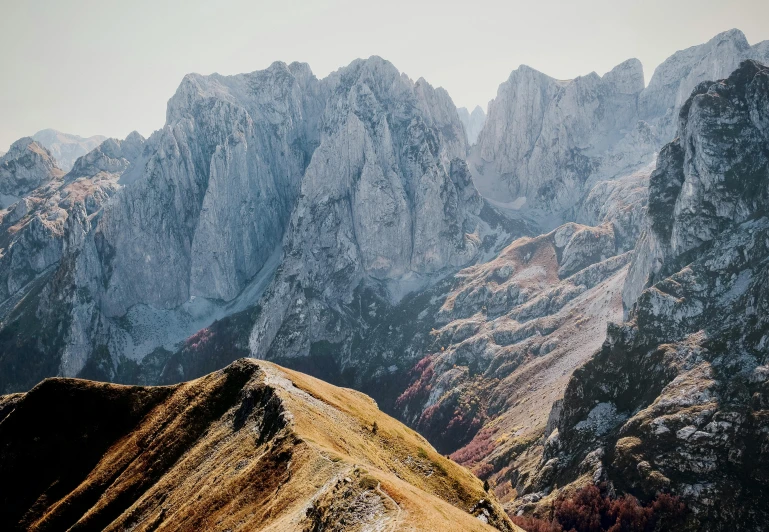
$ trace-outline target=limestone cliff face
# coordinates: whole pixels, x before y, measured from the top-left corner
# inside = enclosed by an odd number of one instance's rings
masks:
[[[657,169],[651,174],[647,227],[637,246],[637,256],[633,263],[624,292],[625,305],[628,309],[648,283],[655,281],[664,264],[673,258],[699,247],[733,224],[742,222],[764,209],[766,202],[760,179],[767,160],[766,147],[759,141],[767,135],[763,117],[768,102],[759,81],[749,83],[734,76],[748,75],[743,68],[729,78],[731,85],[704,82],[696,88],[680,113],[677,138],[661,151]],[[759,63],[749,63],[760,70]],[[737,95],[737,87],[745,93]]]
[[[57,320],[40,322],[59,331],[53,344],[46,347],[44,374],[76,375],[84,370],[103,378],[117,378],[119,364],[132,366],[159,347],[172,347],[217,319],[256,305],[279,262],[281,243],[286,257],[269,294],[280,294],[289,277],[292,297],[267,301],[271,334],[254,339],[254,355],[267,350],[290,305],[298,300],[293,291],[321,296],[311,298],[317,317],[322,309],[342,310],[363,281],[381,283],[381,297],[398,299],[404,293],[475,258],[480,246],[479,217],[482,205],[464,161],[468,142],[449,94],[421,80],[414,83],[387,62],[377,57],[358,61],[319,81],[306,65],[275,63],[266,70],[237,76],[187,76],[169,102],[165,127],[146,140],[134,133],[123,141],[111,139],[77,160],[59,188],[42,190],[52,178],[36,167],[12,169],[14,201],[25,192],[47,200],[33,214],[29,203],[17,203],[5,223],[26,223],[24,231],[8,228],[16,243],[6,248],[0,267],[9,280],[0,294],[8,299],[7,334],[22,316],[40,314],[45,293],[57,299]],[[68,187],[84,187],[82,216],[52,206]],[[24,299],[36,278],[44,291]],[[325,338],[314,324],[304,338]],[[2,160],[17,161],[16,148]],[[24,238],[34,240],[34,245],[21,245]],[[52,278],[67,279],[54,287]]]
[[[547,216],[559,215],[574,219],[570,208],[580,208],[582,201],[596,183],[630,174],[652,163],[657,151],[675,135],[677,113],[696,85],[702,81],[725,78],[745,59],[768,60],[766,41],[751,47],[740,30],[732,30],[718,35],[706,43],[675,53],[658,67],[645,89],[641,64],[636,60],[625,61],[601,78],[594,73],[567,81],[556,80],[525,66],[513,72],[508,80],[500,86],[497,96],[489,105],[489,115],[474,152],[479,180],[502,182],[510,194],[510,200],[526,197],[525,206],[542,212]]]
[[[71,170],[76,160],[96,148],[108,138],[100,135],[96,135],[85,138],[76,135],[65,133],[52,129],[46,129],[33,134],[32,139],[36,141],[50,151],[52,155],[56,160],[59,167],[66,172]]]
[[[641,119],[655,123],[659,130],[659,135],[663,143],[671,140],[676,133],[678,112],[698,84],[702,82],[726,78],[743,60],[752,59],[765,63],[769,60],[769,42],[765,41],[751,47],[741,30],[733,29],[716,36],[706,43],[678,51],[656,68],[648,86],[641,95],[639,101],[639,112]]]
[[[317,141],[317,81],[305,65],[275,63],[267,70],[239,76],[187,76],[168,105],[167,125],[148,140],[149,153],[138,177],[130,181],[114,203],[105,209],[94,236],[102,250],[102,263],[110,269],[103,281],[105,287],[100,306],[108,316],[123,316],[131,306],[141,303],[160,308],[175,308],[193,296],[230,301],[260,269],[280,241],[296,195],[303,170]]]
[[[574,374],[566,390],[556,429],[548,437],[540,469],[525,489],[541,493],[585,476],[596,482],[611,481],[617,488],[648,497],[661,490],[680,495],[695,512],[692,518],[702,530],[761,530],[768,517],[764,501],[769,489],[764,473],[767,466],[766,344],[769,333],[767,290],[769,225],[769,68],[748,60],[725,80],[700,84],[682,107],[676,140],[664,148],[650,184],[649,227],[634,256],[631,272],[651,272],[651,286],[642,291],[626,325],[610,327],[608,340],[594,358]]]
[[[466,143],[461,123],[447,93],[420,80],[415,83],[399,73],[391,64],[379,58],[358,61],[330,76],[331,94],[323,115],[321,140],[305,173],[285,241],[283,264],[260,306],[271,309],[261,315],[251,334],[251,352],[259,356],[306,356],[312,342],[327,341],[339,345],[340,352],[349,352],[350,330],[349,319],[353,294],[362,285],[373,284],[397,293],[399,285],[451,268],[455,268],[473,259],[481,245],[477,233],[482,202],[474,188],[464,158]]]
[[[279,245],[299,190],[299,182],[319,137],[319,116],[325,102],[322,89],[306,65],[276,63],[266,70],[239,76],[187,76],[168,106],[167,125],[146,140],[134,133],[122,141],[111,139],[76,161],[71,172],[56,186],[40,186],[48,177],[33,168],[35,182],[15,189],[17,195],[38,186],[3,219],[7,241],[0,263],[0,271],[7,280],[0,293],[6,308],[1,328],[10,341],[3,362],[10,364],[36,341],[32,333],[26,342],[10,342],[28,318],[37,316],[40,328],[56,332],[36,348],[40,358],[23,382],[34,382],[45,375],[76,375],[99,353],[105,353],[103,378],[115,378],[114,367],[124,357],[140,358],[165,342],[179,341],[225,312],[210,304],[163,316],[198,296],[224,304],[239,296]],[[12,178],[18,183],[30,181],[26,166],[15,165]],[[25,388],[15,378],[6,373],[9,389]],[[16,149],[3,160],[17,160]],[[254,304],[258,294],[249,296]]]
[[[96,223],[100,209],[119,188],[117,174],[102,171],[86,177],[66,176],[54,163],[45,149],[29,139],[15,143],[15,147],[26,145],[23,150],[9,152],[3,169],[10,172],[13,182],[27,184],[14,188],[16,201],[0,212],[0,346],[0,390],[7,391],[29,388],[46,376],[55,375],[62,371],[59,361],[72,343],[71,329],[73,309],[80,299],[89,297],[76,282],[77,258]],[[8,161],[17,154],[22,154],[19,158]],[[33,191],[26,190],[35,184]]]
[[[64,172],[58,167],[56,161],[48,150],[32,139],[28,137],[16,141],[11,147],[8,153],[0,157],[0,209],[5,209],[33,190],[53,180],[62,176]]]
[[[538,208],[550,213],[559,213],[574,205],[590,183],[597,177],[609,178],[649,161],[655,142],[653,133],[646,124],[638,122],[638,98],[644,87],[642,66],[638,60],[633,59],[619,65],[602,77],[594,73],[567,81],[559,81],[525,66],[513,72],[508,80],[500,86],[497,96],[489,106],[489,115],[475,150],[481,161],[479,172],[490,179],[500,179],[506,183],[513,198],[525,197],[528,206]]]
[[[476,144],[479,135],[485,123],[486,118],[486,114],[480,106],[476,106],[471,113],[468,109],[464,107],[458,109],[459,116],[465,130],[467,140],[469,146]]]

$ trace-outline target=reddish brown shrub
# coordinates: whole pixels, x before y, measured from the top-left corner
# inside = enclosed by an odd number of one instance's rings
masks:
[[[495,447],[492,430],[485,428],[478,432],[472,440],[466,445],[452,454],[451,458],[455,461],[467,467],[472,467],[491,453]]]
[[[671,530],[684,523],[686,514],[686,507],[678,498],[665,494],[661,494],[647,505],[643,505],[636,498],[629,494],[613,499],[603,494],[597,486],[588,486],[577,491],[572,497],[559,499],[554,503],[553,519],[549,521],[535,518],[527,518],[526,525],[521,517],[513,517],[514,522],[529,532],[557,532],[562,530],[568,532],[653,532],[663,530]]]
[[[400,408],[407,406],[412,403],[421,403],[427,398],[431,389],[430,381],[434,373],[432,356],[426,355],[411,369],[410,374],[414,381],[396,400],[396,406]]]
[[[563,532],[563,527],[555,521],[547,521],[531,517],[517,516],[513,516],[512,519],[514,523],[528,532]]]
[[[494,467],[489,462],[479,464],[472,470],[475,475],[479,478],[483,480],[487,480],[491,475],[494,471]]]

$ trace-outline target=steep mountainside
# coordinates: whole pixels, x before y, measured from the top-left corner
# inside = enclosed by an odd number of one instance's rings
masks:
[[[59,167],[65,171],[69,171],[73,166],[76,160],[97,147],[108,138],[98,135],[85,138],[76,135],[59,132],[53,129],[48,129],[37,132],[31,138],[49,150],[58,163]]]
[[[559,214],[572,206],[596,179],[607,179],[632,170],[650,161],[657,142],[648,124],[638,121],[637,102],[644,85],[642,65],[638,60],[632,59],[619,65],[602,77],[594,73],[567,81],[556,80],[525,66],[521,66],[500,86],[497,96],[490,104],[488,117],[474,152],[474,161],[480,182],[500,181],[507,187],[509,199],[525,198],[527,208],[539,208],[545,214]]]
[[[163,342],[177,342],[209,323],[239,294],[254,305],[265,282],[256,275],[265,264],[274,271],[275,254],[299,190],[299,183],[318,138],[318,120],[323,104],[322,91],[306,65],[276,63],[267,70],[239,76],[187,76],[168,106],[167,126],[145,141],[135,133],[123,141],[110,140],[77,161],[64,181],[77,186],[107,179],[118,193],[103,210],[100,202],[88,203],[84,219],[88,226],[63,224],[60,237],[69,243],[65,253],[41,267],[25,272],[38,285],[11,284],[7,296],[14,299],[13,313],[0,316],[6,336],[23,327],[22,316],[37,316],[39,329],[56,331],[56,340],[41,347],[37,338],[10,340],[2,358],[6,376],[31,347],[40,352],[39,373],[28,377],[32,383],[49,374],[76,375],[97,355],[109,363],[140,358]],[[31,220],[48,221],[51,202],[28,215]],[[17,261],[29,262],[34,249],[16,248]],[[8,378],[5,390],[17,390],[29,386]],[[73,220],[73,212],[65,211],[62,219]],[[116,375],[107,370],[101,374],[111,379]],[[49,298],[57,301],[52,310]]]
[[[482,218],[483,203],[474,188],[465,162],[466,142],[456,110],[447,93],[420,80],[414,83],[382,58],[358,60],[321,81],[315,78],[307,65],[276,63],[266,70],[238,76],[187,76],[168,105],[166,126],[146,140],[134,134],[123,141],[110,140],[77,161],[63,182],[84,184],[106,179],[117,192],[107,204],[90,203],[84,225],[63,226],[55,241],[68,241],[66,253],[51,254],[42,266],[24,270],[25,282],[9,284],[7,310],[0,318],[0,329],[18,331],[24,316],[38,316],[41,329],[56,329],[56,337],[41,347],[33,337],[10,342],[1,360],[8,376],[31,347],[41,354],[38,371],[23,383],[6,378],[4,391],[20,390],[48,374],[83,375],[114,380],[136,380],[136,365],[146,357],[162,371],[167,354],[185,339],[218,319],[244,312],[252,316],[249,353],[276,358],[306,356],[313,342],[344,344],[336,361],[342,364],[358,322],[350,306],[355,292],[368,291],[387,307],[413,289],[423,287],[477,258],[501,235],[493,235],[485,248],[483,240],[493,229]],[[30,220],[49,220],[51,202],[27,215]],[[16,263],[29,263],[34,249],[18,245]],[[256,306],[279,263],[281,267],[260,305]],[[56,300],[55,317],[50,309],[49,297]],[[177,371],[175,380],[191,377]]]
[[[769,217],[769,68],[748,60],[725,80],[699,84],[680,112],[677,138],[663,149],[650,183],[649,224],[634,254],[628,285],[642,290],[626,324],[610,327],[608,338],[600,351],[570,379],[554,430],[548,435],[542,460],[529,478],[519,478],[518,490],[530,494],[522,499],[523,504],[536,502],[545,513],[555,487],[607,480],[617,489],[648,498],[663,490],[680,496],[692,510],[692,527],[701,530],[763,530],[769,516],[765,502],[769,491],[768,469],[767,344],[769,337]]]
[[[489,115],[472,158],[479,188],[487,197],[532,209],[545,222],[552,216],[586,222],[568,211],[574,207],[579,208],[584,197],[596,183],[628,174],[651,163],[662,145],[672,139],[675,132],[675,119],[682,104],[699,82],[727,77],[744,58],[768,62],[766,41],[751,47],[740,30],[730,30],[715,37],[709,42],[676,53],[659,66],[645,89],[641,64],[632,58],[601,77],[594,73],[567,81],[556,80],[525,66],[513,72],[489,106]]]
[[[413,369],[411,386],[401,395],[396,404],[399,415],[412,423],[443,452],[456,452],[455,457],[485,475],[502,468],[509,449],[536,438],[544,431],[551,405],[560,398],[571,373],[586,361],[601,344],[607,323],[622,319],[621,291],[631,253],[619,250],[611,224],[593,227],[568,224],[546,235],[516,240],[492,261],[460,271],[453,290],[440,307],[426,355]]]
[[[386,304],[388,295],[396,300],[404,285],[417,287],[445,269],[455,269],[480,255],[484,227],[479,216],[483,204],[475,189],[463,158],[466,147],[461,125],[447,92],[434,89],[421,79],[415,84],[401,75],[391,64],[377,58],[355,63],[341,72],[323,118],[324,132],[302,181],[301,192],[286,235],[283,263],[260,305],[270,311],[261,313],[250,335],[250,352],[272,359],[307,357],[313,344],[324,342],[331,344],[338,362],[350,358],[351,344],[361,321],[355,316],[361,312],[355,292],[370,287]]]
[[[61,177],[64,173],[58,166],[56,161],[48,150],[32,139],[27,137],[16,141],[11,147],[8,153],[0,157],[0,209],[6,209],[14,203],[35,189],[53,180]]]
[[[4,530],[251,530],[298,531],[445,530],[449,531],[516,530],[493,497],[484,492],[481,482],[460,466],[441,456],[419,435],[379,411],[375,403],[365,396],[265,362],[239,360],[230,366],[192,382],[170,387],[142,388],[69,379],[48,379],[27,393],[0,397],[0,473],[7,488],[0,496],[0,526]]]
[[[461,121],[465,130],[467,140],[469,146],[476,144],[479,135],[485,123],[486,118],[486,114],[480,106],[476,106],[471,113],[467,108],[463,107],[457,110]]]

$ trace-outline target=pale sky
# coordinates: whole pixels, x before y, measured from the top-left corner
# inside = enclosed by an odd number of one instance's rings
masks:
[[[648,80],[655,67],[674,51],[707,41],[719,32],[735,27],[743,30],[751,44],[769,39],[769,0],[539,0],[389,1],[341,0],[130,0],[0,0],[0,151],[19,138],[48,127],[85,136],[100,134],[122,138],[134,129],[146,136],[164,124],[166,104],[186,72],[232,74],[263,69],[275,60],[307,62],[319,78],[359,57],[382,56],[415,80],[421,77],[448,90],[457,106],[485,106],[512,70],[524,63],[556,78],[567,79],[594,71],[602,74],[631,56],[641,59]]]

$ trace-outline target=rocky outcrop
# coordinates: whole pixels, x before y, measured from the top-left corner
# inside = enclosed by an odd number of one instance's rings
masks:
[[[540,435],[547,422],[550,405],[561,397],[569,376],[600,346],[607,323],[621,319],[620,293],[630,253],[618,254],[611,224],[595,227],[567,224],[546,235],[516,240],[493,260],[459,271],[454,286],[444,299],[423,358],[411,369],[411,384],[399,398],[395,406],[400,416],[412,423],[443,452],[454,452],[453,457],[485,477],[497,472],[500,485],[504,484],[511,451]]]
[[[457,111],[465,131],[467,140],[469,146],[476,144],[479,135],[484,125],[486,118],[486,114],[480,106],[476,106],[471,113],[464,107],[458,109]]]
[[[35,189],[53,180],[61,177],[64,173],[57,165],[56,161],[48,150],[32,139],[27,137],[16,141],[11,147],[8,153],[0,157],[0,212],[9,207],[17,201]]]
[[[633,249],[644,228],[647,204],[649,195],[649,180],[652,168],[647,167],[627,175],[597,183],[582,200],[572,216],[581,223],[590,226],[596,226],[610,223],[613,229],[618,249],[625,251]]]
[[[519,67],[500,87],[496,98],[490,103],[487,121],[479,137],[476,153],[479,158],[478,172],[488,179],[500,179],[506,183],[512,198],[525,198],[528,207],[541,209],[547,213],[561,213],[572,206],[594,181],[600,178],[607,179],[650,162],[656,143],[654,133],[647,124],[638,121],[637,100],[644,87],[643,72],[639,60],[631,59],[619,65],[602,77],[594,73],[571,80],[559,81],[525,66]]]
[[[743,33],[737,29],[732,29],[716,36],[706,43],[678,51],[656,68],[648,85],[641,95],[639,101],[639,112],[640,118],[656,125],[660,139],[665,143],[674,137],[676,131],[678,112],[700,82],[726,78],[743,60],[752,59],[766,63],[769,59],[767,52],[769,41],[764,41],[751,47]]]
[[[769,490],[765,473],[767,467],[766,344],[769,333],[767,289],[769,246],[769,172],[769,68],[748,60],[725,80],[701,83],[681,109],[677,139],[664,148],[650,184],[649,225],[632,261],[631,272],[650,272],[650,287],[642,291],[625,325],[611,327],[604,347],[569,381],[556,429],[548,437],[540,471],[524,490],[539,493],[586,478],[594,482],[609,481],[617,488],[646,498],[664,490],[680,496],[692,510],[693,526],[703,530],[761,530],[769,516],[763,503]]]
[[[766,60],[766,42],[751,47],[740,30],[731,30],[715,37],[707,43],[677,52],[660,65],[645,88],[641,66],[637,60],[628,60],[600,78],[594,73],[567,81],[556,80],[525,66],[520,67],[499,88],[497,96],[489,105],[489,115],[473,155],[479,182],[502,182],[509,193],[508,203],[517,199],[516,208],[527,207],[543,218],[558,216],[560,220],[573,218],[572,208],[578,209],[596,183],[631,174],[652,163],[661,146],[672,139],[676,129],[675,116],[698,82],[726,77],[744,59]],[[497,191],[494,186],[479,187]]]
[[[357,61],[328,78],[333,88],[322,119],[323,129],[319,144],[305,173],[285,241],[283,264],[260,306],[265,309],[251,333],[251,352],[256,356],[278,359],[308,356],[312,345],[322,342],[333,344],[339,361],[348,360],[359,307],[352,303],[357,290],[372,286],[380,299],[398,298],[404,287],[415,286],[444,270],[457,268],[473,259],[480,250],[482,200],[474,189],[464,158],[466,144],[462,127],[448,94],[420,80],[415,83],[400,74],[391,64],[379,58]]]
[[[637,259],[633,262],[623,297],[628,309],[646,285],[654,282],[666,262],[699,247],[731,225],[746,220],[764,207],[766,200],[759,181],[767,158],[765,149],[760,140],[767,129],[761,118],[766,106],[766,98],[759,81],[751,82],[730,76],[731,85],[704,82],[696,88],[682,110],[679,120],[678,138],[661,151],[657,167],[650,180],[648,225],[637,247]],[[735,94],[735,87],[745,88],[745,94]],[[760,63],[748,63],[761,71]],[[750,75],[745,69],[734,75]]]
[[[423,438],[383,413],[370,398],[267,363],[243,360],[195,381],[170,387],[132,387],[70,379],[47,379],[26,394],[0,396],[0,474],[11,489],[0,494],[0,526],[5,530],[91,529],[108,530],[199,530],[213,527],[231,530],[428,530],[517,531],[495,499],[470,472],[438,454]]]
[[[76,135],[59,132],[53,129],[46,129],[33,134],[31,138],[50,151],[61,169],[68,172],[73,166],[78,158],[86,154],[97,147],[108,138],[98,135],[85,138]]]
[[[35,347],[43,359],[23,382],[34,382],[46,375],[77,375],[92,358],[104,361],[100,353],[107,352],[107,368],[127,362],[132,363],[161,346],[178,342],[227,312],[235,312],[256,303],[266,281],[256,274],[274,257],[299,190],[299,181],[319,138],[318,118],[325,102],[323,90],[306,65],[276,63],[267,70],[239,76],[187,76],[169,104],[167,126],[146,140],[134,132],[122,141],[110,139],[77,161],[59,188],[36,189],[31,200],[16,206],[10,216],[5,217],[7,243],[0,269],[12,281],[6,282],[2,328],[9,338],[22,326],[23,316],[37,316],[41,330],[55,329],[55,341]],[[4,363],[13,364],[31,345],[17,341],[4,352]],[[19,390],[25,387],[7,372],[3,389]],[[115,379],[117,375],[108,368],[99,375]],[[38,281],[38,291],[31,283],[45,273]],[[199,296],[204,304],[190,304]],[[57,300],[52,308],[47,298]],[[114,196],[105,207],[106,196]],[[55,317],[47,315],[55,307]],[[235,301],[237,295],[248,301]]]
[[[138,303],[162,309],[175,308],[195,296],[230,301],[243,290],[247,282],[260,270],[280,241],[298,190],[299,181],[317,141],[318,83],[306,65],[274,63],[268,70],[237,76],[187,76],[168,105],[167,125],[147,141],[149,154],[138,178],[125,179],[127,187],[103,213],[93,238],[105,273],[100,305],[106,316],[121,316]]]
[[[45,172],[43,178],[33,171],[40,185],[0,213],[0,324],[0,389],[4,392],[28,389],[43,378],[61,373],[60,360],[71,342],[72,309],[79,303],[90,299],[77,283],[77,258],[97,221],[101,207],[119,188],[117,175],[101,172],[89,177],[61,176],[62,172],[45,157],[47,152],[33,141],[29,146],[32,150],[31,160],[36,160]],[[23,165],[12,167],[16,175],[27,175],[31,167]]]
[[[48,346],[44,373],[71,376],[84,371],[100,378],[123,380],[144,357],[153,353],[152,368],[182,346],[182,341],[219,319],[242,312],[259,317],[251,335],[250,355],[303,356],[317,341],[344,342],[357,325],[350,321],[353,294],[368,289],[389,306],[411,290],[421,288],[460,268],[495,246],[494,216],[482,221],[483,202],[475,190],[465,160],[467,144],[457,112],[447,93],[419,79],[415,84],[386,61],[376,57],[358,61],[319,81],[306,65],[275,63],[266,70],[237,76],[187,76],[168,105],[166,126],[146,140],[134,133],[124,140],[111,139],[77,160],[64,182],[82,187],[109,182],[109,203],[84,196],[84,217],[75,230],[66,225],[72,214],[49,209],[52,197],[40,213],[59,220],[56,233],[38,238],[54,248],[9,287],[5,329],[24,316],[39,315],[43,298],[25,296],[40,275],[62,276],[75,286],[76,299],[41,277],[42,291],[57,299],[56,347]],[[31,246],[14,246],[15,264],[30,263]],[[36,220],[27,204],[19,205],[12,219]],[[257,305],[279,263],[280,269],[261,306]],[[298,342],[284,349],[286,335]],[[156,375],[179,375],[175,368]]]

